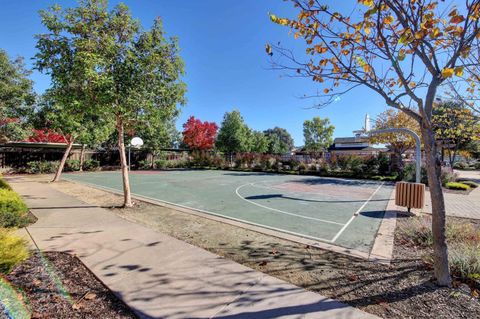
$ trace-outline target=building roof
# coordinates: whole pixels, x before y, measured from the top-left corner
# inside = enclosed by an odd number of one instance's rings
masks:
[[[19,142],[9,142],[2,144],[0,144],[0,146],[5,147],[12,147],[31,148],[66,148],[68,144],[64,143],[52,143],[32,142],[26,142],[23,141]],[[81,144],[73,144],[73,148],[81,148]]]
[[[343,147],[339,147],[331,146],[329,149],[329,151],[369,151],[367,152],[374,151],[388,151],[388,149],[384,148],[377,148],[369,146],[365,147],[366,146],[361,146]]]
[[[365,143],[369,142],[369,139],[364,137],[340,137],[334,139],[334,144],[339,143]]]

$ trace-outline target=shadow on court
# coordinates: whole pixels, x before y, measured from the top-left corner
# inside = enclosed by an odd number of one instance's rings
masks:
[[[262,195],[255,195],[249,196],[244,198],[248,200],[258,200],[279,199],[279,198],[284,199],[293,200],[306,202],[329,203],[361,203],[365,202],[365,199],[357,200],[320,200],[306,199],[288,196],[286,196],[282,194],[264,194]],[[371,199],[370,202],[388,202],[390,198],[386,198],[384,199]]]
[[[379,182],[374,181],[362,180],[349,180],[340,178],[319,177],[315,178],[307,178],[299,180],[290,180],[286,182],[289,182],[310,185],[331,185],[350,186],[354,186],[375,185],[379,185]]]
[[[221,175],[226,176],[273,176],[277,175],[278,176],[283,174],[274,173],[256,172],[227,172],[229,173],[224,173]]]

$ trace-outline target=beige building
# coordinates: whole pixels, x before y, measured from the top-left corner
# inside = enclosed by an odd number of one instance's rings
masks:
[[[353,137],[345,137],[335,138],[332,146],[328,150],[331,155],[337,155],[335,156],[344,155],[371,156],[377,156],[381,152],[385,152],[388,150],[385,148],[381,148],[373,147],[369,142],[368,138],[357,136]]]

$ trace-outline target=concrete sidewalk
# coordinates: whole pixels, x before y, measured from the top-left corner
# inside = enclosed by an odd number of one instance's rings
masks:
[[[161,233],[123,219],[105,209],[90,205],[54,189],[47,183],[30,180],[26,177],[8,178],[9,183],[25,200],[39,220],[27,229],[41,250],[62,251],[77,254],[84,264],[142,318],[346,318],[372,318],[376,317],[336,301],[305,290],[275,278],[253,270]]]
[[[480,219],[480,187],[472,190],[468,195],[444,192],[446,208],[446,214],[450,216],[474,219]],[[464,171],[456,170],[456,172],[460,178],[468,179],[476,182],[480,182],[480,171]],[[431,202],[430,193],[426,192],[426,201],[425,211],[431,214]]]

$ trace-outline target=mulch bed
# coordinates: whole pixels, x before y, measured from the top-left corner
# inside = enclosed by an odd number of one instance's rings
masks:
[[[20,294],[33,319],[38,318],[100,318],[104,319],[115,318],[137,318],[131,310],[97,279],[83,264],[79,259],[69,254],[53,252],[42,253],[34,252],[29,259],[19,265],[9,274],[5,278]]]

